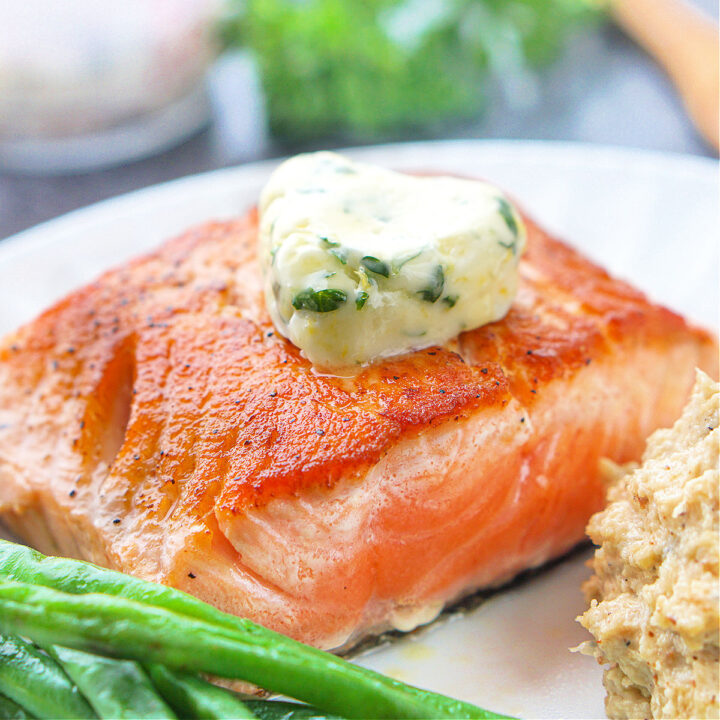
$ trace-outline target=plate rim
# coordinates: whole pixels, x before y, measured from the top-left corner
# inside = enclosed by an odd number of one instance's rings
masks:
[[[570,141],[526,140],[452,139],[405,142],[332,148],[332,151],[348,154],[360,159],[367,155],[398,155],[410,152],[431,153],[467,148],[468,152],[520,156],[524,162],[541,161],[543,165],[585,166],[592,162],[597,166],[620,168],[623,162],[631,161],[634,172],[652,170],[695,176],[702,182],[720,181],[720,162],[712,158],[685,153]],[[291,155],[284,155],[186,175],[119,194],[64,213],[6,237],[0,240],[0,263],[18,252],[24,252],[30,246],[41,246],[52,241],[52,235],[80,224],[96,222],[106,214],[138,202],[149,202],[165,193],[172,195],[180,190],[204,185],[234,177],[251,176],[268,171]]]
[[[375,155],[387,157],[391,163],[393,157],[415,152],[441,157],[444,151],[473,153],[473,157],[512,162],[514,158],[521,158],[526,164],[548,167],[602,167],[619,170],[632,164],[632,171],[642,175],[648,173],[697,178],[703,185],[718,186],[718,162],[710,158],[679,153],[669,153],[606,145],[592,145],[576,142],[508,140],[457,139],[427,142],[411,142],[344,148],[337,150],[359,158]],[[143,208],[179,193],[187,195],[195,187],[204,189],[205,196],[213,188],[228,182],[240,187],[243,182],[253,183],[285,158],[277,157],[218,169],[185,176],[128,192],[79,208],[0,240],[0,264],[26,253],[38,253],[43,247],[55,245],[64,235],[82,231],[84,227],[111,222],[114,215],[126,213],[141,204]]]

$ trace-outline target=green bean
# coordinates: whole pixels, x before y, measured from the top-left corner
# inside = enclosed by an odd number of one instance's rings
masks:
[[[291,702],[256,700],[246,700],[246,704],[254,713],[259,720],[343,720],[337,716],[326,714],[310,706]]]
[[[22,707],[2,694],[0,696],[0,720],[32,720],[33,716]]]
[[[207,720],[222,720],[245,719],[256,720],[257,716],[233,693],[191,674],[171,670],[163,665],[151,664],[147,669],[152,681],[160,692],[181,717]]]
[[[173,720],[177,717],[156,691],[143,669],[137,662],[130,660],[121,660],[99,656],[74,649],[53,645],[48,648],[49,654],[57,661],[71,679],[78,687],[100,718],[133,718]]]
[[[149,674],[156,686],[178,713],[186,717],[189,711],[192,718],[202,718],[208,720],[221,720],[235,718],[246,718],[266,720],[344,720],[338,716],[327,714],[307,705],[297,703],[251,698],[241,698],[238,694],[215,685],[197,676],[171,670],[164,666],[155,664],[148,667]]]
[[[408,695],[408,702],[425,701],[430,708],[438,702],[444,707],[449,703],[455,703],[457,712],[471,712],[476,717],[498,717],[474,706],[410,687],[363,668],[348,663],[332,655],[303,645],[245,619],[226,614],[199,600],[179,591],[74,560],[46,557],[24,546],[0,540],[0,576],[46,586],[71,593],[97,592],[126,598],[162,607],[236,631],[244,643],[256,643],[263,647],[273,646],[282,657],[300,655],[307,668],[299,671],[298,682],[317,683],[318,692],[332,696],[343,693],[349,684],[356,693],[367,695],[389,693],[394,696]],[[322,708],[321,703],[310,701]]]
[[[39,718],[95,718],[96,716],[79,691],[53,659],[23,640],[12,635],[0,635],[0,692]],[[2,622],[3,630],[9,630],[9,623]],[[5,620],[4,614],[0,611],[0,617]]]
[[[257,637],[167,610],[118,597],[98,594],[72,595],[41,587],[6,580],[0,582],[0,631],[12,629],[39,642],[65,645],[116,656],[161,663],[173,668],[193,672],[202,672],[235,679],[242,679],[346,717],[377,718],[478,718],[499,717],[470,704],[408,686],[400,682],[358,667],[333,656],[283,638],[284,642],[275,642],[275,632],[269,641],[259,642]]]
[[[0,539],[0,576],[11,580],[50,587],[70,594],[102,593],[150,604],[240,631],[257,637],[261,642],[271,637],[279,641],[288,641],[286,637],[262,627],[251,621],[224,613],[188,594],[159,584],[143,580],[85,562],[64,558],[48,557],[25,546]]]

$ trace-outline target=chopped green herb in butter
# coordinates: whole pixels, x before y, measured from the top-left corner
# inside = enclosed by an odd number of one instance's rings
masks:
[[[307,310],[321,313],[334,311],[347,301],[347,297],[346,293],[340,290],[330,288],[316,291],[309,288],[294,296],[292,303],[293,307],[298,310]]]

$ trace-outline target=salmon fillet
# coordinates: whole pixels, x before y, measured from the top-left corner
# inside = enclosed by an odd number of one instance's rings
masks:
[[[717,373],[717,346],[714,338],[617,280],[562,243],[548,236],[528,219],[528,250],[520,265],[521,281],[516,301],[505,319],[462,335],[446,346],[426,349],[363,369],[353,378],[318,374],[289,342],[275,333],[264,307],[256,255],[257,215],[254,211],[239,221],[207,224],[104,276],[60,302],[0,344],[0,516],[15,533],[44,552],[77,557],[185,590],[217,606],[323,648],[347,647],[365,635],[393,627],[405,630],[432,619],[444,605],[481,587],[497,585],[568,550],[583,538],[587,519],[602,506],[604,493],[597,460],[604,455],[620,463],[639,459],[648,434],[675,421],[692,387],[695,366]]]

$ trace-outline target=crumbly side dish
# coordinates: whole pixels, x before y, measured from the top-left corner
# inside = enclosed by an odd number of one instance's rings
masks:
[[[640,468],[611,467],[615,476],[609,489],[607,509],[591,517],[587,533],[599,547],[591,564],[596,574],[582,587],[591,606],[578,620],[595,638],[579,648],[609,666],[604,673],[607,715],[611,718],[717,718],[719,714],[718,694],[719,622],[720,610],[718,516],[719,475],[718,470],[719,443],[718,418],[719,385],[699,370],[693,396],[673,428],[656,431],[650,438]]]

